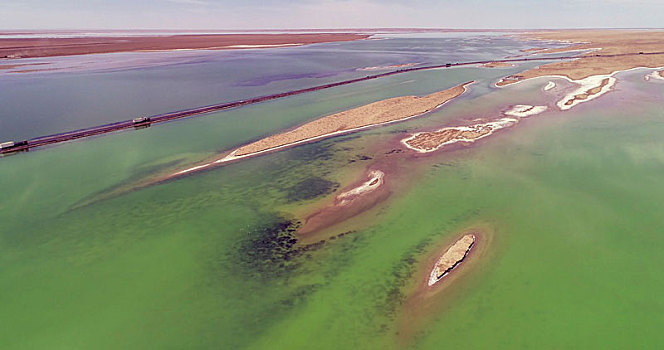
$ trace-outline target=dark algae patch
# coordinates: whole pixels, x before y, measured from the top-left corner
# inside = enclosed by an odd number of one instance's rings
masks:
[[[300,227],[300,222],[296,221],[292,221],[281,218],[271,223],[257,227],[247,232],[246,238],[238,242],[237,248],[233,254],[237,254],[234,262],[238,268],[242,270],[243,275],[251,276],[261,279],[269,279],[282,276],[292,271],[298,267],[299,263],[294,260],[299,253],[295,246],[297,239],[294,232]]]
[[[298,239],[295,233],[301,226],[301,222],[282,218],[277,218],[272,222],[255,228],[248,231],[244,239],[240,240],[232,251],[232,262],[242,275],[252,277],[259,280],[269,280],[289,277],[300,268],[305,260],[311,259],[311,252],[322,248],[327,240],[323,240],[305,245],[298,245]]]
[[[332,193],[338,189],[339,183],[319,177],[310,177],[294,185],[286,190],[286,196],[287,202],[294,202],[308,200],[327,195]]]

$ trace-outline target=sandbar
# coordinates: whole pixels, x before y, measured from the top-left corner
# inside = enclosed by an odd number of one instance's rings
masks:
[[[428,281],[428,286],[432,286],[441,280],[447,274],[464,260],[474,245],[476,240],[475,234],[466,234],[458,240],[443,253],[438,259],[431,270]]]
[[[372,66],[360,68],[356,69],[359,71],[368,71],[385,70],[410,67],[417,65],[419,63],[406,63],[402,64],[398,64],[382,66]]]
[[[528,117],[534,115],[539,114],[547,110],[549,107],[545,106],[521,105],[516,105],[504,113],[506,115],[522,118]]]
[[[141,51],[160,51],[206,49],[238,49],[283,47],[328,42],[349,41],[363,39],[367,39],[370,35],[350,33],[305,33],[303,34],[224,34],[190,35],[145,36],[65,37],[28,38],[6,38],[0,39],[0,58],[18,58],[64,56],[103,53]]]
[[[437,108],[446,102],[460,95],[466,90],[466,86],[473,82],[468,82],[452,88],[430,94],[422,97],[412,96],[395,97],[326,116],[305,124],[289,131],[267,137],[234,150],[231,154],[232,157],[237,157],[255,154],[308,140],[317,140],[324,137],[357,130],[368,127],[400,121],[421,115]]]
[[[388,197],[390,192],[385,183],[385,173],[380,170],[371,170],[368,174],[368,179],[361,183],[356,183],[350,188],[342,192],[335,197],[332,204],[314,212],[307,216],[302,227],[298,231],[299,235],[307,236],[315,232],[320,232],[325,229],[333,226],[345,221],[370,209]]]
[[[320,118],[291,130],[264,138],[236,149],[219,159],[178,171],[160,180],[162,180],[202,170],[211,166],[227,163],[284,149],[302,144],[378,126],[402,121],[422,115],[439,107],[466,91],[468,85],[474,83],[471,81],[452,88],[433,93],[423,97],[411,96],[397,97],[379,101],[366,105],[330,115]]]
[[[490,62],[482,65],[482,67],[489,68],[497,68],[510,67],[514,67],[515,65],[510,63],[504,62]]]
[[[556,87],[556,86],[555,82],[551,81],[549,81],[545,87],[543,89],[544,91],[548,91]]]
[[[373,191],[380,187],[384,182],[384,178],[385,174],[379,170],[372,170],[369,174],[369,179],[362,184],[350,190],[346,191],[342,193],[337,196],[335,201],[337,205],[342,206],[346,205],[350,203],[356,198],[365,194]]]

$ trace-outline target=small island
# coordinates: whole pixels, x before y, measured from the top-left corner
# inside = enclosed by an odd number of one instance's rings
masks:
[[[460,126],[444,128],[433,132],[419,132],[401,141],[406,147],[417,152],[422,153],[432,152],[446,145],[459,142],[471,142],[490,135],[496,130],[504,128],[518,123],[518,119],[505,117],[495,121],[467,126]]]
[[[474,234],[466,234],[458,240],[444,252],[436,262],[430,274],[428,282],[428,286],[432,286],[438,282],[452,270],[465,260],[466,257],[475,244],[476,238]]]

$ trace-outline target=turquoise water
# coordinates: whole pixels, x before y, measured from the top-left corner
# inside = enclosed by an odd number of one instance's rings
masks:
[[[518,103],[551,103],[551,96],[540,92],[545,79],[496,90],[489,83],[528,66],[511,69],[469,68],[420,72],[338,88],[136,131],[79,141],[0,159],[0,303],[0,343],[7,349],[228,348],[419,348],[656,348],[663,340],[659,331],[664,307],[658,292],[664,284],[661,274],[662,185],[659,179],[664,167],[662,84],[643,83],[639,71],[620,76],[616,91],[566,112],[550,112],[525,120],[470,147],[413,158],[385,154],[409,132],[494,116],[503,107]],[[442,90],[468,80],[478,80],[467,94],[426,117],[294,148],[80,206],[112,187],[137,181],[165,169],[177,169],[242,143],[320,116],[388,97]],[[333,234],[351,232],[317,246],[291,242],[302,212],[329,203],[336,192],[360,178],[367,167],[386,165],[388,184],[396,176],[400,182],[388,199],[373,209],[331,229]],[[445,240],[478,223],[491,228],[492,238],[479,258],[468,262],[444,292],[434,296],[425,317],[413,326],[415,336],[405,340],[400,337],[409,294],[421,279],[422,264]],[[297,197],[311,183],[320,184],[320,191]]]

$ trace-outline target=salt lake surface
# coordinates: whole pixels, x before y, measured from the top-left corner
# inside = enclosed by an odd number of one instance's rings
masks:
[[[499,78],[534,66],[524,63],[516,67],[493,69],[472,67],[416,72],[350,85],[148,128],[78,141],[0,159],[0,343],[7,349],[62,348],[255,348],[459,348],[654,348],[664,341],[660,329],[664,319],[662,264],[664,186],[660,179],[664,169],[663,113],[664,83],[643,81],[644,70],[620,74],[614,91],[561,113],[554,104],[569,84],[556,79],[556,88],[542,92],[548,80],[538,79],[499,89],[492,87]],[[422,36],[412,35],[391,39],[315,45],[295,48],[225,52],[151,53],[53,59],[70,70],[0,75],[0,138],[18,139],[130,118],[232,100],[366,75],[356,68],[412,63],[439,63],[511,56],[534,44],[493,35],[462,35]],[[390,97],[438,91],[475,79],[469,92],[435,112],[409,121],[335,138],[252,159],[99,201],[102,193],[163,171],[189,165],[254,139],[338,111]],[[549,105],[549,110],[468,146],[417,157],[394,151],[407,134],[494,117],[516,104]],[[411,293],[428,274],[420,265],[444,243],[470,227],[485,227],[490,238],[480,254],[416,315],[406,308]],[[292,233],[307,212],[328,204],[350,184],[362,180],[368,168],[381,168],[390,195],[371,209],[312,237],[300,237]],[[76,70],[70,61],[93,61],[91,65]],[[325,243],[301,248],[326,236]]]

